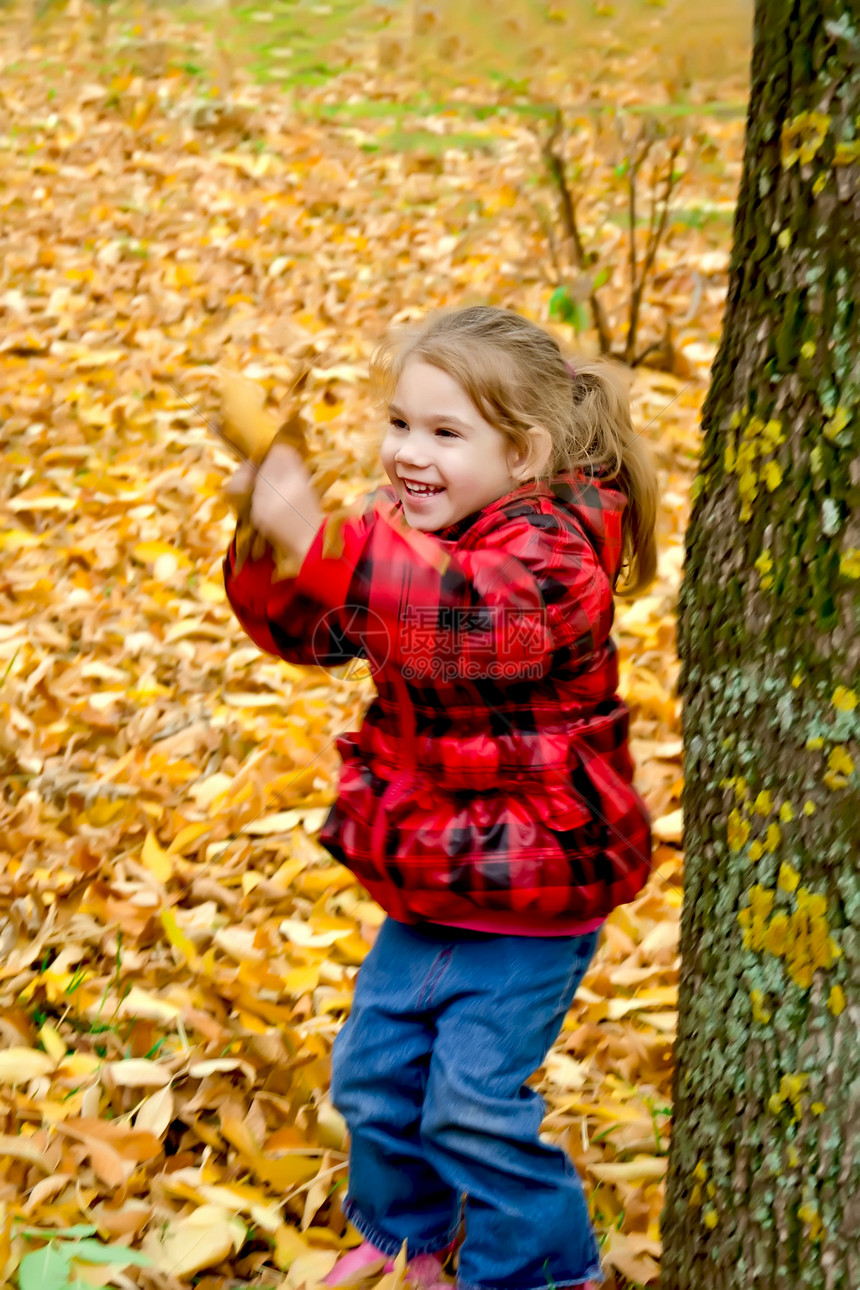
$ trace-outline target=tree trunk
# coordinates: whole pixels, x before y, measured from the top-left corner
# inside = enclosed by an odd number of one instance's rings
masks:
[[[745,157],[723,334],[703,418],[704,444],[688,541],[679,617],[680,688],[684,704],[686,884],[681,946],[683,959],[675,1079],[675,1116],[665,1212],[661,1290],[856,1290],[860,1285],[860,1002],[857,991],[860,950],[860,580],[860,195],[860,11],[857,0],[758,0]]]

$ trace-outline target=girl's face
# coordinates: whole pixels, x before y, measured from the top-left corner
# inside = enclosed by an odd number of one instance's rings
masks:
[[[510,474],[521,462],[501,432],[484,420],[459,383],[444,371],[414,357],[405,364],[389,408],[390,425],[381,448],[382,461],[411,527],[430,532],[450,526],[517,488],[521,481]]]

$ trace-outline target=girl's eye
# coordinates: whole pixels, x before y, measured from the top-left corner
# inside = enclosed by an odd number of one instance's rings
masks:
[[[408,430],[409,427],[403,419],[393,417],[389,419],[389,424],[394,428],[400,430]],[[434,432],[438,435],[442,435],[453,438],[457,438],[461,437],[455,431],[445,428],[440,427]]]

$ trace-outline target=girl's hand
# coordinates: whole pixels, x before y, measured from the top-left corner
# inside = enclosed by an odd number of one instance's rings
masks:
[[[233,498],[251,494],[250,518],[254,528],[275,546],[294,555],[299,562],[303,561],[324,518],[306,466],[298,452],[284,444],[274,444],[257,471],[245,462],[227,483],[226,490]]]

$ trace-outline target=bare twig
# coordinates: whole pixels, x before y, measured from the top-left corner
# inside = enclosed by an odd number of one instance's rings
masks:
[[[557,284],[563,286],[567,275],[562,261],[561,242],[565,247],[565,257],[570,268],[581,275],[599,344],[600,352],[621,359],[633,366],[666,346],[666,337],[648,346],[637,356],[636,345],[646,287],[667,229],[672,197],[681,177],[674,168],[683,147],[683,139],[677,136],[670,142],[664,172],[658,160],[650,169],[651,197],[641,261],[637,253],[637,213],[640,205],[638,188],[643,172],[663,134],[661,129],[654,121],[645,121],[635,132],[625,132],[622,122],[616,120],[617,136],[621,151],[620,165],[627,180],[627,207],[629,223],[628,261],[629,293],[627,325],[623,351],[614,353],[607,317],[590,272],[592,257],[586,249],[579,223],[576,189],[569,183],[564,153],[564,120],[562,110],[557,107],[552,111],[550,131],[540,140],[543,161],[558,202],[558,231],[542,207],[535,206],[544,231]],[[584,293],[576,292],[577,299],[582,299]]]
[[[578,226],[574,198],[567,182],[564,158],[559,143],[563,130],[563,117],[560,109],[555,110],[551,132],[542,145],[543,158],[551,179],[557,191],[562,224],[570,249],[571,258],[574,266],[581,271],[586,268],[586,254]],[[592,287],[588,297],[594,323],[598,336],[601,353],[609,353],[611,344],[609,329],[602,305]]]
[[[646,359],[656,353],[667,347],[667,335],[665,335],[649,345],[639,354],[631,360],[630,366],[635,367],[643,364]]]
[[[632,364],[642,300],[647,280],[652,268],[667,225],[672,195],[681,178],[675,173],[675,163],[682,147],[682,139],[676,138],[672,143],[666,171],[664,192],[661,198],[655,194],[652,200],[645,252],[640,273],[633,276],[625,355],[626,361]],[[631,225],[631,260],[634,255],[634,243],[635,231]],[[631,166],[630,190],[635,186],[635,176]],[[651,146],[650,141],[638,164],[644,160]],[[657,219],[658,208],[661,213]]]
[[[636,246],[636,236],[637,186],[640,172],[652,150],[654,139],[647,121],[641,124],[636,138],[632,143],[633,155],[629,159],[626,171],[628,191],[628,232],[630,287],[627,334],[623,355],[625,360],[629,362],[634,351],[639,311],[638,303],[645,283],[638,273]],[[621,141],[628,152],[631,146],[621,135]],[[649,222],[649,238],[651,230],[651,222]],[[652,200],[652,223],[654,207]]]
[[[544,158],[552,180],[557,190],[563,226],[568,237],[575,267],[583,269],[585,260],[585,252],[577,224],[575,208],[571,192],[567,183],[564,158],[558,146],[563,130],[563,120],[561,110],[556,108],[552,130],[544,145]]]
[[[561,264],[552,222],[546,209],[538,202],[532,200],[531,205],[536,214],[545,235],[554,272],[556,285],[561,285],[565,277]]]

